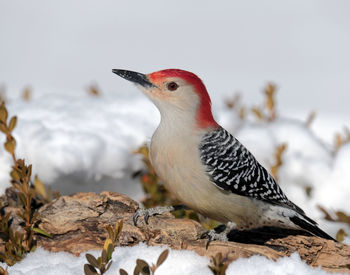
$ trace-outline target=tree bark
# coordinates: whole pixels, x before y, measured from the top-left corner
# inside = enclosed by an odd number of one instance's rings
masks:
[[[40,208],[39,227],[52,235],[52,239],[42,236],[37,236],[38,245],[53,252],[65,251],[78,255],[82,252],[92,249],[102,249],[107,235],[104,227],[108,224],[114,225],[117,220],[124,220],[124,226],[119,238],[119,246],[131,246],[141,242],[151,245],[167,245],[174,249],[181,249],[192,250],[201,255],[210,257],[222,253],[225,262],[229,263],[239,258],[245,258],[254,255],[261,255],[273,260],[290,255],[294,252],[298,252],[302,260],[314,267],[319,266],[330,272],[350,273],[350,246],[316,237],[299,235],[280,238],[263,238],[260,243],[257,236],[248,239],[256,239],[258,244],[235,242],[225,242],[213,241],[206,250],[207,239],[199,239],[205,230],[197,221],[186,219],[175,219],[171,213],[150,217],[148,226],[144,222],[143,217],[139,217],[138,226],[133,225],[132,216],[138,207],[138,203],[123,195],[111,192],[102,192],[101,194],[89,193],[79,193],[69,196],[63,196]]]

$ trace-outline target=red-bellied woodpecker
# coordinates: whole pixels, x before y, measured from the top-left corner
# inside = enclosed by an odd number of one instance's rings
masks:
[[[313,220],[307,217],[303,210],[289,200],[269,173],[241,143],[214,120],[211,110],[211,101],[205,86],[195,74],[187,71],[176,69],[169,69],[155,72],[147,75],[130,71],[116,69],[112,71],[122,77],[137,84],[141,89],[154,103],[161,113],[161,121],[152,138],[150,149],[150,157],[155,170],[168,190],[187,206],[205,216],[224,223],[233,223],[237,229],[248,229],[266,226],[303,230],[323,238],[334,239],[321,230]],[[144,214],[147,221],[149,215],[160,213],[164,210],[169,210],[173,208],[158,208],[149,210],[141,210],[135,215],[136,221],[139,215]]]

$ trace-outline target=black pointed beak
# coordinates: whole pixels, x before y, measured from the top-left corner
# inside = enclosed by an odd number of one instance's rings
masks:
[[[140,85],[146,88],[156,87],[154,84],[149,81],[148,77],[144,74],[132,71],[117,69],[112,69],[112,72],[116,74],[125,79]]]

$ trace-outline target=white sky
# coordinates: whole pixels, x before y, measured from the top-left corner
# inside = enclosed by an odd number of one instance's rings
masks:
[[[117,93],[135,96],[137,92],[130,84],[117,78],[111,72],[111,68],[122,68],[135,70],[146,73],[165,68],[180,68],[193,71],[203,79],[212,95],[227,95],[240,90],[249,104],[261,101],[260,91],[267,81],[274,81],[280,87],[279,100],[281,107],[291,111],[308,112],[315,109],[319,114],[332,113],[350,116],[349,106],[350,96],[350,1],[310,0],[281,1],[277,0],[261,1],[192,1],[182,0],[174,1],[152,0],[145,1],[83,0],[34,0],[30,1],[10,0],[0,0],[0,82],[5,84],[9,93],[14,94],[30,83],[37,93],[64,92],[79,93],[90,83],[97,83],[105,93]],[[214,104],[222,101],[222,96],[214,97]]]

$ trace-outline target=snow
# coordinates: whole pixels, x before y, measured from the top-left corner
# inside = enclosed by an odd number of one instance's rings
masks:
[[[239,259],[229,265],[226,274],[230,274],[261,275],[277,275],[284,274],[289,275],[300,274],[321,275],[330,274],[320,268],[310,268],[305,262],[301,261],[300,257],[297,253],[293,253],[290,257],[279,258],[276,262],[273,261],[261,256],[253,256],[249,258],[243,259]]]
[[[80,191],[91,191],[100,192],[104,190],[116,191],[140,200],[142,191],[137,179],[131,179],[132,173],[142,168],[141,157],[133,154],[134,150],[144,143],[149,141],[152,134],[159,122],[159,113],[149,100],[131,86],[128,92],[134,95],[132,99],[122,98],[117,94],[112,96],[104,95],[99,96],[54,94],[37,96],[28,102],[14,98],[8,102],[9,113],[18,115],[18,125],[14,133],[18,143],[17,154],[33,164],[33,171],[47,184],[65,194],[69,194]],[[223,109],[216,109],[216,116],[223,126],[236,136],[244,145],[248,147],[260,162],[267,168],[271,166],[276,146],[286,142],[287,148],[283,156],[283,164],[279,172],[280,185],[291,200],[304,209],[308,215],[316,219],[323,226],[328,227],[316,205],[320,204],[328,209],[345,210],[350,208],[350,202],[347,198],[348,182],[350,175],[348,164],[350,160],[350,144],[342,146],[335,156],[330,145],[325,142],[300,120],[281,117],[272,123],[262,123],[250,118],[242,122],[233,113]],[[5,188],[9,186],[9,171],[12,160],[5,151],[0,150],[0,192],[4,192]],[[306,197],[305,187],[312,187],[311,197]],[[336,232],[336,227],[329,232],[334,236]],[[0,135],[0,142],[5,138]]]
[[[131,152],[148,140],[159,119],[159,114],[151,104],[145,98],[139,97],[131,101],[116,98],[69,95],[56,95],[52,94],[36,98],[29,102],[18,100],[8,104],[9,112],[18,116],[18,125],[14,134],[18,142],[18,157],[24,157],[33,164],[33,172],[39,174],[40,178],[46,183],[66,194],[87,190],[99,192],[103,190],[114,190],[134,197],[141,194],[140,185],[130,179],[132,172],[140,168],[141,161]],[[7,153],[1,150],[0,155],[0,161],[4,164],[0,170],[1,185],[0,189],[2,193],[8,184],[10,161]],[[144,114],[148,114],[151,119],[146,118]]]
[[[17,155],[25,157],[33,166],[34,170],[45,183],[67,194],[79,191],[95,191],[110,190],[124,193],[136,199],[142,197],[142,191],[137,181],[131,179],[131,173],[143,167],[140,157],[132,153],[138,146],[149,140],[159,121],[159,115],[155,107],[145,98],[136,92],[132,99],[121,98],[117,95],[94,97],[86,95],[64,95],[56,94],[37,96],[28,102],[20,100],[9,100],[8,105],[10,115],[17,114],[19,119],[15,134],[18,144]],[[280,170],[280,184],[290,199],[305,210],[308,215],[320,223],[321,227],[334,236],[339,228],[350,229],[347,225],[325,221],[316,206],[320,204],[328,209],[345,210],[350,208],[350,203],[347,197],[350,155],[350,144],[342,146],[335,157],[330,147],[300,120],[281,117],[272,123],[260,123],[250,119],[242,123],[226,110],[220,109],[215,113],[219,121],[256,155],[257,159],[267,167],[272,163],[275,147],[282,143],[287,143],[287,149],[283,157],[283,164]],[[77,258],[65,253],[50,253],[39,248],[35,253],[31,253],[22,261],[10,269],[11,274],[81,274],[85,260],[83,256]],[[312,269],[302,262],[297,255],[274,262],[258,256],[247,259],[241,259],[231,264],[228,274],[268,274],[321,274],[319,269]],[[210,274],[207,267],[209,260],[187,251],[172,251],[166,264],[159,269],[158,274]],[[154,263],[163,248],[141,245],[131,248],[118,248],[114,256],[115,262],[111,269],[115,271],[121,267],[131,272],[136,258],[142,258]],[[8,184],[8,174],[11,161],[7,153],[0,150],[0,179],[2,193]],[[304,189],[305,185],[313,187],[311,198],[307,197]],[[345,242],[350,243],[348,237]]]
[[[276,0],[260,1],[222,1],[219,6],[215,1],[192,1],[180,0],[166,3],[162,0],[132,1],[90,0],[32,1],[0,1],[0,87],[5,86],[10,114],[20,117],[14,134],[18,143],[17,154],[33,164],[33,169],[45,183],[65,194],[80,192],[109,190],[123,193],[135,199],[142,198],[141,186],[129,176],[143,165],[140,158],[131,152],[149,140],[159,121],[159,115],[154,106],[126,81],[117,78],[111,72],[111,68],[125,68],[145,73],[171,67],[187,69],[196,73],[202,78],[211,94],[215,113],[220,122],[254,153],[259,161],[269,168],[275,148],[282,143],[287,143],[287,149],[283,157],[283,165],[279,171],[280,185],[291,200],[301,207],[334,237],[340,226],[350,232],[348,225],[324,221],[316,206],[320,204],[328,209],[345,211],[349,209],[350,145],[344,145],[335,156],[331,144],[335,132],[350,124],[349,102],[350,98],[349,57],[350,39],[349,1],[341,0],[335,4],[328,0],[292,1],[288,3]],[[283,116],[271,124],[258,123],[252,120],[243,122],[222,107],[223,100],[239,90],[249,107],[262,101],[259,92],[268,81],[275,81],[279,88],[278,105]],[[12,268],[14,274],[48,274],[53,273],[82,274],[83,256],[77,258],[65,253],[52,254],[39,249]],[[253,274],[283,272],[311,274],[311,270],[302,263],[296,254],[275,263],[262,257],[238,260],[230,265],[230,272]],[[168,260],[174,256],[176,270],[180,270],[180,260],[188,264],[188,271],[198,262],[197,272],[202,265],[204,274],[208,259],[172,250]],[[124,254],[135,259],[133,252],[153,262],[161,249],[141,246],[134,248],[120,248],[121,254],[115,253],[114,258]],[[0,149],[0,194],[9,186],[10,156]],[[102,97],[89,97],[85,92],[87,85],[95,83],[102,89]],[[33,88],[33,97],[28,103],[19,99],[19,94],[27,84]],[[311,110],[316,110],[317,117],[309,130],[303,122]],[[311,197],[306,197],[305,186],[312,187]],[[125,256],[123,268],[133,264]],[[344,241],[350,244],[350,237]],[[0,135],[0,144],[4,137]]]
[[[8,267],[10,275],[45,275],[68,274],[77,275],[83,274],[83,266],[87,261],[83,252],[78,258],[66,252],[51,253],[39,247],[35,252],[29,254],[19,263],[12,267]],[[247,275],[290,275],[294,274],[303,275],[330,274],[318,268],[312,268],[302,261],[297,253],[293,253],[290,257],[281,258],[276,261],[270,260],[262,256],[255,256],[245,259],[239,259],[231,263],[228,267],[226,275],[246,274]],[[167,260],[156,270],[156,275],[188,275],[194,274],[203,275],[213,275],[208,266],[211,262],[208,258],[200,256],[193,251],[168,249],[170,250]],[[128,272],[128,274],[132,274],[135,267],[136,259],[142,259],[151,265],[153,263],[155,264],[159,256],[168,247],[152,247],[141,243],[133,247],[117,247],[114,252],[112,258],[113,262],[109,270],[104,274],[119,274],[119,269],[122,268]],[[96,257],[100,256],[100,251],[87,251]],[[5,266],[1,262],[0,266]]]

